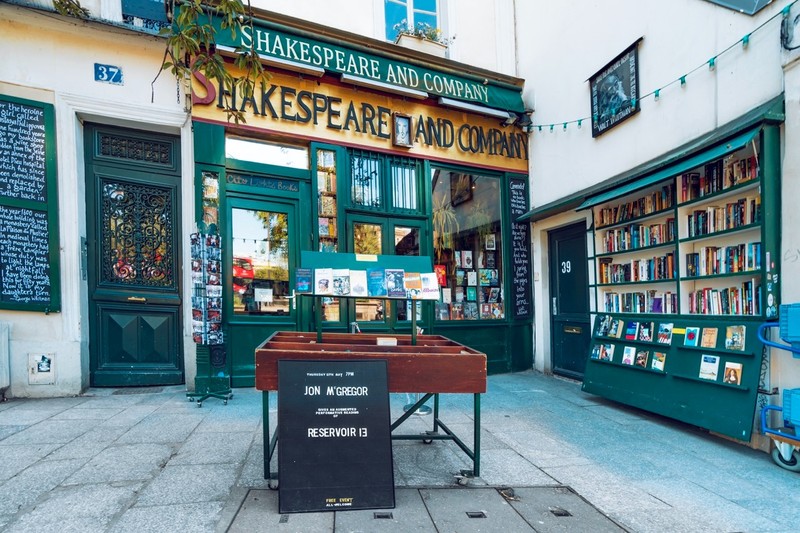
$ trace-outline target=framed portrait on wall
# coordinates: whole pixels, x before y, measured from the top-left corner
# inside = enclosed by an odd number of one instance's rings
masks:
[[[638,73],[638,47],[641,37],[599,71],[589,78],[592,118],[592,136],[596,137],[640,111]]]
[[[413,141],[411,131],[411,116],[396,112],[393,115],[393,134],[392,138],[394,146],[410,147],[413,145]]]

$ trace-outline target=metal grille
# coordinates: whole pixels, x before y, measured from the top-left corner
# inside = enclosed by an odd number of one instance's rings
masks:
[[[383,206],[381,194],[380,160],[378,156],[369,152],[353,151],[351,159],[352,163],[351,171],[351,191],[353,203],[361,206],[378,208]]]
[[[100,155],[113,158],[146,162],[159,164],[169,166],[172,164],[172,143],[138,139],[116,135],[99,133],[99,151]]]
[[[412,160],[404,158],[390,158],[390,173],[392,196],[392,207],[399,209],[416,210],[418,206],[418,200],[416,184],[417,182],[417,164]]]
[[[172,243],[173,239],[172,223],[174,207],[169,188],[114,182],[101,180],[102,244],[101,256],[102,266],[102,279],[107,282],[130,285],[171,288],[175,286]]]

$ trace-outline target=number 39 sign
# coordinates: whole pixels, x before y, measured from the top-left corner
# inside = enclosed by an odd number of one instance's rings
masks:
[[[121,68],[116,66],[96,63],[94,65],[94,77],[95,81],[119,85],[123,85],[123,73]]]

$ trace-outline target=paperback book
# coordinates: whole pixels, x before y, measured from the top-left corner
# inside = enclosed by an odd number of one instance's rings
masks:
[[[314,270],[315,284],[315,289],[314,293],[320,295],[329,295],[333,294],[333,269],[329,268],[318,268]]]
[[[405,298],[406,292],[404,282],[404,269],[385,269],[387,292],[387,296],[391,298]]]
[[[735,325],[733,326],[728,326],[726,330],[725,348],[729,350],[736,350],[743,351],[745,348],[745,339],[746,325]]]
[[[701,359],[699,377],[703,379],[716,381],[718,376],[719,360],[719,356],[702,354]]]
[[[657,337],[657,342],[662,344],[671,345],[673,328],[673,323],[661,323],[658,330]]]
[[[477,291],[476,287],[467,287],[466,290],[466,300],[469,301],[477,301]]]
[[[634,347],[628,346],[624,348],[623,353],[622,360],[622,364],[629,365],[633,365],[635,360],[636,354],[636,348]]]
[[[477,273],[473,270],[469,271],[467,271],[467,285],[470,286],[477,286]]]
[[[333,281],[333,294],[336,296],[350,295],[350,273],[349,269],[332,269]]]
[[[452,291],[450,287],[443,287],[441,290],[442,302],[448,304],[452,303]]]
[[[458,286],[455,289],[455,298],[456,302],[463,302],[465,298],[465,294],[464,287]]]
[[[440,300],[440,287],[436,273],[421,273],[420,275],[421,283],[422,299],[427,300]]]
[[[422,284],[420,272],[405,272],[403,278],[403,286],[405,290],[406,299],[421,299],[422,295]]]
[[[350,295],[364,297],[368,296],[367,275],[367,270],[350,270]]]
[[[450,315],[452,320],[464,320],[464,304],[459,302],[455,302],[451,304]]]
[[[598,359],[604,361],[613,362],[613,358],[615,347],[615,345],[611,344],[601,344],[599,350]]]
[[[296,282],[296,286],[295,288],[297,293],[312,293],[312,270],[309,268],[298,268],[295,270]]]
[[[666,353],[662,352],[653,352],[653,355],[651,363],[651,367],[653,370],[664,371],[665,367]]]
[[[467,319],[474,320],[479,318],[478,311],[478,306],[477,302],[466,302],[464,305],[464,318]]]
[[[434,271],[439,285],[443,287],[447,286],[446,265],[440,264],[436,264],[438,265],[434,265]]]
[[[723,378],[724,383],[735,385],[741,385],[742,370],[743,366],[741,363],[729,362],[725,363]]]
[[[626,326],[624,340],[631,340],[635,341],[637,339],[639,328],[639,322],[633,321],[629,321]]]
[[[621,337],[624,324],[623,324],[622,320],[618,319],[612,319],[612,321],[609,330],[608,337],[620,338]]]
[[[649,350],[638,350],[636,354],[635,361],[635,365],[646,369],[649,354]]]
[[[461,262],[462,266],[466,269],[473,269],[473,255],[471,250],[462,251],[462,255]]]
[[[649,342],[653,342],[653,336],[654,322],[641,322],[639,327],[638,338],[639,341]]]
[[[718,328],[706,327],[708,328],[703,328],[702,333],[700,344],[701,347],[711,348],[715,348],[717,342]]]
[[[685,335],[684,344],[686,346],[698,346],[700,331],[699,327],[685,327],[686,331]]]
[[[606,316],[598,317],[599,323],[598,321],[597,335],[603,337],[609,336],[610,329],[613,322],[613,318],[609,315],[604,315]]]
[[[375,297],[387,296],[387,289],[385,271],[383,268],[369,268],[367,271],[367,282],[368,296],[377,296]]]

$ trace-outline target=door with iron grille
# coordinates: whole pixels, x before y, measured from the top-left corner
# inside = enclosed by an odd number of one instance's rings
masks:
[[[87,254],[90,322],[90,381],[92,386],[126,386],[179,384],[184,382],[180,311],[180,161],[179,138],[97,125],[87,125],[85,132],[86,162]]]

